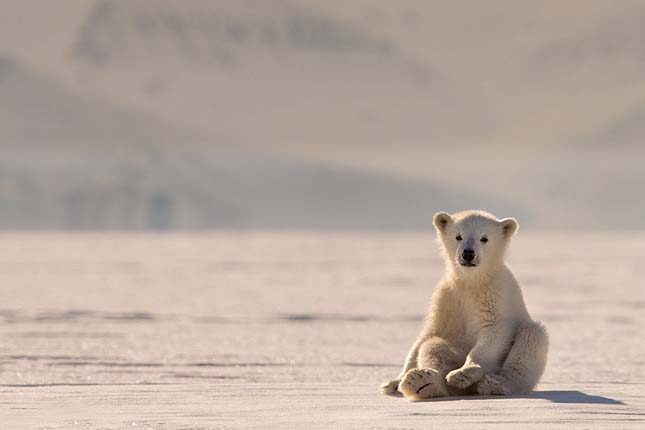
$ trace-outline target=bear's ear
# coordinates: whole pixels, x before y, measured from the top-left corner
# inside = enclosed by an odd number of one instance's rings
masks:
[[[516,232],[518,229],[519,225],[517,221],[513,218],[505,218],[500,221],[500,223],[502,230],[503,235],[505,238],[509,238],[513,236]]]
[[[445,232],[447,226],[453,221],[450,215],[444,212],[437,212],[433,218],[433,223],[437,231],[441,233]]]

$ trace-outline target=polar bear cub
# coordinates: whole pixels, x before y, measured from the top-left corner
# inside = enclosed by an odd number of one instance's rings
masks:
[[[538,382],[545,367],[549,339],[543,326],[532,320],[526,308],[518,282],[504,262],[504,255],[511,238],[519,227],[514,218],[499,219],[484,211],[466,211],[452,215],[442,212],[437,213],[433,220],[446,264],[446,270],[433,295],[428,317],[420,334],[408,354],[402,371],[397,378],[380,386],[385,394],[391,394],[398,390],[408,399],[415,400],[442,396],[471,394],[494,395],[520,394],[530,392]]]

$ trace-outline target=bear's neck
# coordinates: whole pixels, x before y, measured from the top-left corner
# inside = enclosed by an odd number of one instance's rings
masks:
[[[484,288],[495,284],[495,282],[505,270],[509,270],[505,264],[494,268],[487,268],[483,267],[472,270],[461,270],[455,267],[451,267],[451,277],[457,286],[461,286],[469,288]]]

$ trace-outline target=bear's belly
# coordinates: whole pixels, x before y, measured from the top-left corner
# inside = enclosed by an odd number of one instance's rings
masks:
[[[459,335],[458,343],[470,349],[474,346],[482,329],[486,325],[479,314],[466,308],[461,316],[461,325],[462,331]]]
[[[453,314],[449,321],[444,321],[445,323],[441,329],[437,334],[450,343],[457,346],[461,349],[465,349],[470,350],[476,343],[481,324],[470,315],[470,316],[465,313]]]

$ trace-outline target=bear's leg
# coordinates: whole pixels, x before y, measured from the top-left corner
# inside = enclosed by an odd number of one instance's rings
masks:
[[[530,392],[538,382],[545,368],[548,348],[548,337],[545,329],[540,323],[532,322],[522,326],[518,329],[512,346],[499,372],[485,375],[477,385],[477,393],[484,395],[494,395],[525,394]]]
[[[466,355],[466,351],[450,344],[442,338],[432,337],[425,341],[419,348],[417,359],[417,368],[409,370],[403,378],[398,388],[401,393],[407,398],[411,400],[419,400],[427,398],[446,396],[452,394],[462,394],[451,392],[452,388],[447,387],[445,380],[445,375],[451,370],[462,365]]]

